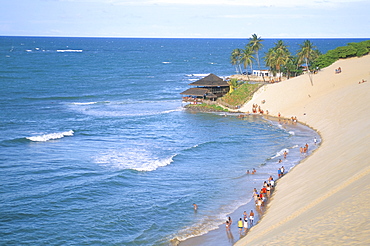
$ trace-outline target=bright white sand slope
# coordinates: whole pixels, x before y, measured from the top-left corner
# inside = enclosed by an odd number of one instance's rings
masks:
[[[347,245],[355,244],[362,245],[370,245],[370,55],[360,58],[353,58],[339,61],[313,76],[313,87],[307,74],[281,83],[264,86],[254,95],[253,99],[240,109],[245,112],[252,110],[252,104],[258,103],[265,110],[269,110],[269,114],[277,116],[280,111],[282,117],[297,116],[298,120],[317,130],[321,134],[323,141],[319,149],[280,180],[266,212],[260,223],[251,229],[248,235],[236,243],[237,246],[244,245]],[[335,74],[334,69],[341,66],[342,73]],[[358,84],[364,78],[367,82]],[[265,99],[264,105],[260,102]]]

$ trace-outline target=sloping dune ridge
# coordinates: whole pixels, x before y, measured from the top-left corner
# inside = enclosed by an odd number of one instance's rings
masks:
[[[289,118],[294,115],[302,123],[306,124],[319,132],[322,138],[322,142],[319,149],[279,180],[275,192],[261,221],[243,238],[236,243],[237,246],[252,245],[370,245],[370,55],[362,57],[340,60],[312,76],[313,86],[307,74],[280,83],[267,85],[263,87],[254,95],[253,99],[240,109],[244,112],[251,111],[253,104],[258,104],[271,115]],[[337,67],[341,67],[342,72],[338,74],[334,72]],[[365,80],[364,84],[359,82]],[[265,100],[264,104],[260,103]]]

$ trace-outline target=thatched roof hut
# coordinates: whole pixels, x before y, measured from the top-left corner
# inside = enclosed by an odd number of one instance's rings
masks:
[[[221,78],[211,73],[207,76],[199,80],[189,84],[190,85],[195,86],[212,87],[229,86],[229,84]]]
[[[201,101],[204,99],[210,99],[214,100],[226,94],[230,89],[230,87],[228,83],[221,78],[213,74],[209,74],[209,75],[188,85],[197,86],[196,88],[191,88],[179,94],[191,96],[192,97],[184,97],[183,100],[186,101],[192,101],[196,99],[196,101]]]

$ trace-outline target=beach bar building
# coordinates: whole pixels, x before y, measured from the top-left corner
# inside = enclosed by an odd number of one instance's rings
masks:
[[[218,98],[223,96],[229,92],[230,88],[229,84],[221,78],[213,74],[209,74],[209,75],[188,85],[197,86],[189,89],[179,94],[185,95],[182,100],[185,102],[190,102],[195,104],[197,103],[201,103],[205,100],[210,100],[214,101]]]
[[[260,77],[274,77],[273,73],[268,70],[253,70],[252,75]],[[277,73],[276,72],[275,77],[282,77],[283,74],[281,73]]]

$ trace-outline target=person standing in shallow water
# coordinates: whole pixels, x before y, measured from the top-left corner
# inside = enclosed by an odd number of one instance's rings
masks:
[[[232,221],[231,217],[228,217],[229,227],[230,225],[231,227]]]
[[[240,232],[241,232],[243,228],[243,221],[241,217],[238,222],[239,233]]]
[[[246,220],[247,218],[247,214],[245,210],[243,213],[243,219]]]
[[[198,208],[197,204],[193,203],[194,212],[195,210],[196,212]]]
[[[253,210],[251,210],[249,220],[250,218],[250,226],[253,226],[254,218],[254,214]]]
[[[248,218],[244,219],[244,232],[247,232],[248,228],[248,219],[246,219]]]

